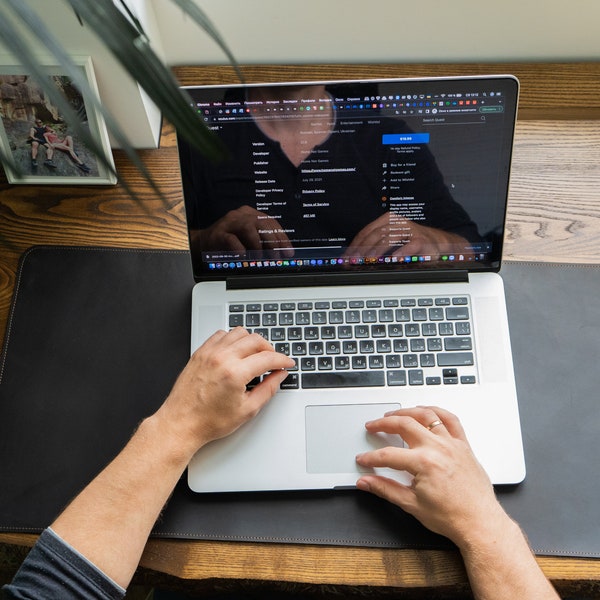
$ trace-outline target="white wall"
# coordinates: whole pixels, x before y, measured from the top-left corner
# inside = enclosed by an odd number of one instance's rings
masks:
[[[527,60],[562,61],[600,59],[600,0],[195,0],[211,19],[241,63],[414,62],[456,61],[461,62]],[[153,0],[167,60],[172,64],[222,63],[226,60],[219,48],[182,15],[170,0]]]
[[[195,0],[207,14],[241,63],[407,62],[544,60],[557,61],[600,59],[600,0]],[[160,130],[160,114],[137,85],[123,70],[89,28],[81,27],[65,0],[27,0],[73,54],[92,56],[102,100],[124,129],[135,147],[156,147]],[[181,13],[172,0],[127,0],[137,14],[160,55],[171,65],[183,64],[226,63],[225,55],[208,36]]]

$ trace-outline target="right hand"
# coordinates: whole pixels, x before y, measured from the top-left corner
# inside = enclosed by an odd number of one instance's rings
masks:
[[[381,432],[400,435],[409,448],[389,447],[367,452],[357,457],[358,464],[365,467],[386,467],[398,470],[406,470],[414,476],[411,487],[378,475],[365,475],[358,480],[357,487],[386,499],[413,515],[428,528],[451,539],[460,547],[478,527],[480,532],[508,518],[497,501],[489,478],[473,453],[458,418],[448,411],[435,407],[418,407],[397,410],[379,419],[366,423],[366,428],[371,433]],[[442,423],[432,428],[428,427],[438,421]]]

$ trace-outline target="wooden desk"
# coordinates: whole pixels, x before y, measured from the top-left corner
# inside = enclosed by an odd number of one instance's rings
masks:
[[[541,68],[538,79],[535,65],[495,66],[498,71],[525,72],[525,80],[550,89],[555,72],[568,72],[572,85],[582,84],[589,102],[577,95],[576,120],[568,119],[573,113],[561,114],[551,102],[539,119],[530,120],[535,114],[535,96],[517,126],[505,253],[507,260],[600,263],[600,119],[600,70],[598,64]],[[105,188],[9,186],[0,174],[0,234],[4,239],[0,251],[0,335],[4,335],[19,255],[33,244],[99,245],[120,247],[185,249],[187,245],[183,205],[173,130],[166,124],[160,150],[142,152],[142,156],[165,194],[166,202],[156,198],[119,151],[115,155],[118,171],[143,197],[143,206],[130,199],[121,186]],[[283,582],[345,586],[375,586],[398,597],[460,597],[469,588],[460,558],[453,552],[334,547],[301,545],[161,540],[149,540],[137,579],[190,589],[207,589],[216,581],[251,580],[255,582]],[[600,560],[557,557],[538,557],[541,566],[563,595],[589,596],[600,593]],[[399,66],[338,66],[305,68],[287,67],[249,69],[248,80],[325,78],[337,76],[393,76],[406,74]],[[34,545],[36,535],[0,534],[0,575],[12,573],[24,557],[18,547]],[[213,82],[224,73],[214,66],[180,74],[181,82]],[[443,66],[448,72],[465,67]]]

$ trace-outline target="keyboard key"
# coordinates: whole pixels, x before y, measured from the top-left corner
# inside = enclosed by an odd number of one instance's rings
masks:
[[[337,370],[348,370],[350,367],[350,361],[349,357],[345,356],[336,356],[335,358],[335,362],[334,362],[336,371]]]
[[[322,356],[317,359],[317,367],[319,371],[332,370],[333,368],[333,358],[329,356]]]
[[[323,342],[317,341],[315,342],[310,342],[308,348],[309,354],[312,355],[322,355],[324,351],[324,347]]]
[[[302,356],[307,354],[307,347],[305,342],[295,342],[291,344],[292,353],[293,355],[298,356]]]
[[[322,326],[320,329],[320,334],[322,339],[334,339],[336,336],[336,328],[333,326]]]
[[[311,313],[309,312],[299,312],[295,314],[295,324],[298,325],[307,325],[311,324]],[[313,323],[314,325],[314,320]]]
[[[245,326],[248,327],[256,327],[260,325],[260,314],[258,313],[247,313],[245,316]]]
[[[401,367],[401,359],[400,355],[396,354],[389,354],[391,355],[386,355],[386,367],[389,369],[397,369]]]
[[[229,327],[233,328],[239,326],[243,326],[244,324],[244,314],[234,313],[229,315]]]
[[[352,363],[352,368],[358,370],[362,370],[367,368],[367,357],[362,355],[356,355],[358,356],[353,356],[351,361]]]
[[[418,355],[416,354],[407,354],[403,355],[403,366],[404,368],[408,368],[417,367],[419,363],[418,362]]]
[[[424,353],[420,355],[420,366],[424,368],[436,367],[435,366],[435,355],[431,353]]]
[[[319,329],[318,327],[314,327],[310,326],[312,327],[305,327],[304,330],[304,339],[307,340],[318,340],[319,338]]]
[[[392,324],[388,326],[388,336],[391,337],[398,337],[402,336],[403,329],[402,325],[398,324]]]
[[[353,372],[343,372],[331,371],[333,372],[313,373],[308,373],[302,374],[301,381],[302,388],[306,389],[325,388],[348,387],[380,387],[385,385],[385,373],[382,371],[364,371],[359,373]]]
[[[280,342],[275,344],[275,351],[279,353],[284,354],[288,356],[290,355],[290,344],[286,342]]]
[[[405,326],[405,335],[408,337],[416,337],[420,335],[420,325],[416,323],[410,323]]]
[[[287,336],[288,340],[301,340],[303,331],[301,327],[289,327],[287,331]]]
[[[325,345],[325,352],[330,355],[339,355],[341,351],[341,346],[339,341],[328,341]]]
[[[300,363],[302,371],[314,371],[316,368],[316,359],[312,357],[301,358],[301,363]]]
[[[373,340],[369,339],[367,340],[361,340],[359,346],[361,354],[374,353],[375,349],[375,345]]]
[[[377,340],[376,341],[376,351],[383,354],[388,353],[392,351],[392,347],[391,340],[387,339],[379,339]]]
[[[294,314],[290,312],[279,313],[279,325],[284,326],[289,325],[293,325],[294,323]]]
[[[357,341],[353,340],[350,341],[344,341],[342,346],[344,355],[345,354],[356,354],[358,351],[358,345]]]
[[[455,330],[457,335],[471,335],[471,331],[470,324],[469,322],[460,321],[455,324]]]
[[[470,337],[449,337],[444,339],[444,348],[446,351],[467,350],[472,350],[472,341]]]
[[[430,352],[437,352],[441,351],[443,347],[442,344],[442,339],[440,338],[428,338],[427,341],[427,350]]]
[[[276,327],[277,328],[272,328],[270,331],[270,335],[271,341],[281,341],[286,339],[285,337],[286,333],[284,328]]]
[[[284,390],[289,389],[299,389],[299,373],[290,373],[286,378],[280,385],[280,389]]]
[[[408,370],[408,377],[409,385],[417,386],[424,385],[424,381],[423,372],[420,368],[415,370]]]
[[[388,386],[406,386],[407,384],[406,371],[402,370],[396,370],[392,371],[387,371],[387,382]]]
[[[444,323],[440,323],[438,329],[439,335],[446,336],[450,335],[454,335],[454,328],[453,323],[449,323],[445,322]]]
[[[371,355],[373,356],[369,356],[369,368],[372,369],[382,369],[384,366],[384,357],[381,355]]]
[[[407,340],[402,338],[403,339],[394,339],[393,342],[393,348],[394,352],[401,353],[408,352],[408,342]]]
[[[445,309],[446,313],[446,319],[450,321],[455,320],[469,320],[469,310],[467,306],[459,306],[457,307],[449,307]]]
[[[412,309],[412,320],[415,321],[426,321],[427,319],[427,310],[422,308],[414,308],[416,309]]]
[[[457,366],[466,366],[474,364],[474,357],[472,352],[442,352],[437,355],[438,366],[442,367]]]
[[[323,311],[317,311],[319,312],[314,312],[312,315],[312,324],[316,325],[320,325],[325,324],[328,322],[327,317],[327,312]]]
[[[405,322],[410,321],[410,310],[405,308],[399,308],[401,309],[396,309],[395,314],[395,318],[397,322]]]

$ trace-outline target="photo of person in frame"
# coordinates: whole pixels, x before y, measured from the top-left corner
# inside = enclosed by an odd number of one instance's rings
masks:
[[[44,183],[62,183],[98,175],[97,158],[78,137],[70,125],[65,121],[57,108],[51,103],[35,80],[28,75],[12,74],[4,74],[0,73],[0,116],[9,151],[24,181]],[[49,75],[51,80],[63,94],[76,112],[80,120],[78,125],[89,128],[89,124],[84,99],[68,77],[59,75]]]

